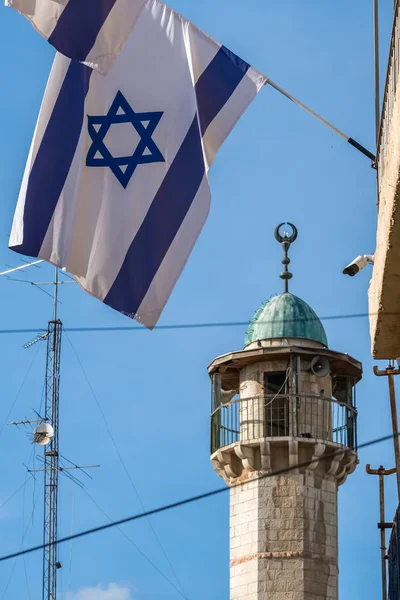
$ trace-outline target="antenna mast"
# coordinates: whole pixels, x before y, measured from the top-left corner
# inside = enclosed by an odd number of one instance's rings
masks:
[[[43,569],[42,600],[57,600],[57,572],[61,567],[58,556],[58,487],[59,471],[64,474],[75,483],[82,487],[82,483],[70,473],[70,470],[79,470],[91,478],[86,469],[96,468],[101,465],[80,466],[73,463],[68,459],[60,455],[59,448],[59,411],[60,389],[60,369],[62,330],[62,323],[58,316],[58,287],[62,284],[71,284],[76,282],[59,280],[59,269],[55,268],[54,281],[49,282],[31,283],[43,291],[40,286],[49,284],[54,286],[54,299],[53,318],[48,323],[47,332],[42,332],[34,339],[23,347],[28,348],[42,340],[47,340],[45,395],[44,417],[37,413],[38,419],[18,421],[12,421],[9,425],[28,425],[39,423],[33,433],[33,442],[44,447],[44,455],[42,468],[36,469],[26,469],[30,473],[44,472],[44,488]],[[10,279],[8,275],[31,266],[35,266],[44,261],[38,260],[18,267],[12,268],[0,273]],[[65,467],[62,461],[60,465],[60,459],[70,465]]]
[[[48,324],[46,370],[45,403],[45,422],[53,426],[54,434],[50,443],[44,450],[44,538],[43,565],[43,577],[42,600],[56,600],[57,582],[57,571],[61,566],[58,560],[58,547],[56,543],[58,531],[58,485],[59,463],[59,398],[62,322],[58,318],[57,310],[58,298],[58,271],[56,267],[54,286],[54,310],[53,319]]]

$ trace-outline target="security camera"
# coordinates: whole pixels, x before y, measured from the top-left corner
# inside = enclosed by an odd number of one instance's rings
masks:
[[[374,260],[374,255],[367,255],[361,256],[361,255],[356,258],[343,270],[343,274],[345,274],[353,277],[361,271],[368,264],[373,264]]]

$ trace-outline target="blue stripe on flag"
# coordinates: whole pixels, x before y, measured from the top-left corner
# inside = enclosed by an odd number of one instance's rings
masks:
[[[223,46],[198,80],[194,91],[197,99],[197,113],[186,137],[160,187],[143,222],[128,251],[118,275],[104,300],[106,304],[132,317],[136,314],[166,254],[181,226],[193,202],[205,174],[205,167],[201,139],[208,127],[232,95],[250,67]]]
[[[241,59],[224,46],[222,46],[211,63],[199,79],[196,85],[195,90],[198,106],[198,114],[202,136],[204,135],[208,127],[226,103],[250,67],[250,65]]]
[[[196,116],[187,135],[164,179],[139,230],[128,251],[121,269],[104,302],[112,307],[133,317],[137,311],[171,243],[180,227],[185,216],[197,192],[205,172],[200,133]]]
[[[30,256],[38,256],[40,250],[70,169],[81,132],[84,115],[84,106],[92,71],[89,67],[77,62],[71,62],[67,72],[33,165],[29,178],[25,201],[24,214],[23,244],[12,249]]]
[[[70,0],[61,15],[57,24],[48,40],[59,52],[70,58],[81,61],[85,60],[95,43],[97,37],[109,14],[117,0]]]

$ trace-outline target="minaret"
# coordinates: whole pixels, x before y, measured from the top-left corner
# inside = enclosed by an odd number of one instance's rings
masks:
[[[208,368],[212,383],[211,461],[214,468],[230,487],[230,600],[338,600],[338,543],[337,502],[338,488],[356,468],[357,454],[355,387],[362,375],[362,365],[350,356],[329,349],[323,325],[314,311],[301,299],[288,292],[288,284],[290,279],[288,251],[297,236],[297,229],[290,224],[293,234],[279,234],[283,224],[275,230],[275,237],[283,245],[285,269],[281,276],[285,283],[285,292],[270,299],[257,311],[248,328],[244,350],[231,352],[215,359]],[[284,473],[273,475],[276,471],[288,469]]]

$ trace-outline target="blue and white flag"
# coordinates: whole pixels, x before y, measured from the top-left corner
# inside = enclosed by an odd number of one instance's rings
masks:
[[[154,327],[186,263],[209,212],[210,194],[207,173],[218,150],[240,117],[266,81],[265,77],[158,0],[148,0],[121,54],[105,77],[81,63],[57,54],[42,105],[25,172],[12,228],[10,247],[21,254],[44,259],[72,274],[85,290],[115,309],[137,320],[149,328]]]
[[[5,0],[5,5],[13,8],[22,14],[31,22],[35,29],[55,47],[59,52],[72,59],[80,61],[105,74],[119,55],[135,24],[147,0]]]

